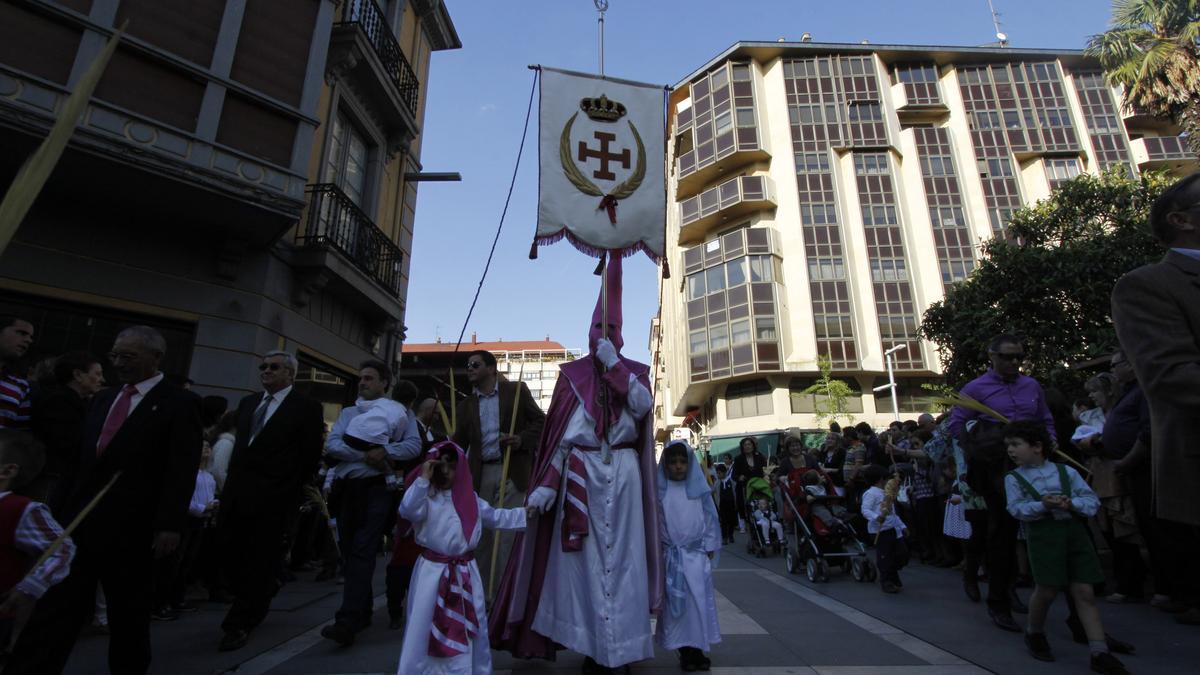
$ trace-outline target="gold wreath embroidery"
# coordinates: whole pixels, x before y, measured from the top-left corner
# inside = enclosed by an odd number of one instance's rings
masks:
[[[571,116],[563,130],[560,139],[560,161],[567,178],[577,189],[587,195],[609,197],[620,200],[629,197],[639,188],[645,177],[645,150],[641,137],[631,120],[627,122],[636,142],[637,152],[637,159],[634,173],[616,187],[607,195],[580,172],[571,155],[570,148],[570,134],[578,112]]]

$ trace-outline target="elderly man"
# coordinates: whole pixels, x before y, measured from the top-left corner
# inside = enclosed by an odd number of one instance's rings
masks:
[[[34,328],[30,322],[13,316],[0,315],[0,428],[26,428],[30,421],[30,381],[16,372],[16,366],[27,352],[33,341]]]
[[[344,646],[352,645],[356,635],[370,624],[373,605],[372,581],[376,560],[383,534],[396,506],[386,478],[392,474],[392,462],[402,462],[418,457],[422,447],[420,435],[409,410],[403,405],[386,397],[393,383],[392,371],[385,363],[370,359],[360,366],[358,391],[359,397],[355,404],[342,410],[325,443],[325,455],[341,462],[334,468],[343,484],[337,518],[344,568],[343,602],[335,617],[335,623],[322,629],[321,635]],[[372,425],[365,422],[367,414],[377,418],[376,437],[363,438]]]
[[[957,406],[951,415],[948,430],[952,438],[961,438],[968,465],[966,480],[970,487],[987,505],[987,542],[986,559],[989,577],[987,603],[990,617],[999,628],[1014,632],[1022,631],[1010,615],[1013,610],[1024,611],[1024,606],[1012,588],[1018,523],[1008,514],[1003,483],[1005,473],[1011,468],[1004,443],[999,422],[968,408]],[[987,346],[991,369],[962,388],[961,393],[981,402],[1010,420],[1037,420],[1044,424],[1051,438],[1056,438],[1054,423],[1041,386],[1035,379],[1021,374],[1019,368],[1025,357],[1022,341],[1013,335],[999,335]],[[978,590],[973,579],[963,579],[968,595],[977,598]]]
[[[159,331],[142,325],[123,330],[117,337],[109,355],[121,387],[105,390],[95,396],[84,425],[76,488],[64,513],[70,519],[107,489],[73,535],[78,551],[70,576],[43,597],[5,667],[6,674],[57,673],[64,668],[79,632],[92,616],[98,583],[103,586],[107,600],[110,633],[108,667],[114,673],[146,673],[152,660],[149,629],[154,559],[172,554],[179,543],[199,465],[202,440],[199,397],[165,381],[159,367],[167,347]]]
[[[236,440],[220,505],[218,534],[226,577],[235,599],[222,624],[224,633],[218,648],[224,652],[245,646],[250,631],[263,621],[278,587],[277,573],[283,553],[284,535],[300,504],[303,485],[314,475],[320,458],[324,425],[321,404],[292,390],[298,364],[294,356],[286,351],[267,351],[258,367],[263,391],[243,397],[237,409]]]
[[[1161,262],[1143,266],[1125,275],[1117,282],[1112,295],[1112,312],[1117,335],[1149,403],[1151,418],[1151,464],[1156,514],[1171,530],[1166,538],[1176,549],[1171,559],[1194,562],[1200,554],[1200,502],[1195,497],[1200,488],[1200,451],[1196,441],[1200,411],[1200,306],[1200,173],[1195,173],[1170,186],[1151,206],[1150,225],[1155,237],[1169,249]],[[1200,625],[1200,593],[1194,573],[1187,571],[1175,579],[1182,588],[1174,589],[1189,608],[1176,617],[1181,623]]]

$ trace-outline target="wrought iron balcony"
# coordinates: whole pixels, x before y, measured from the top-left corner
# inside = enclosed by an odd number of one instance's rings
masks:
[[[388,77],[396,88],[409,113],[416,117],[418,110],[419,82],[412,68],[403,53],[384,14],[374,0],[347,0],[343,10],[341,21],[335,26],[349,26],[354,25],[363,32],[381,63]]]
[[[359,270],[382,286],[393,296],[399,297],[402,251],[336,184],[310,184],[305,191],[310,195],[305,228],[297,238],[298,246],[308,248],[331,248],[342,254]]]

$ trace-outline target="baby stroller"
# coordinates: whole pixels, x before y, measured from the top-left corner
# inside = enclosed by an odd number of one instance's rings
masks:
[[[785,563],[788,572],[795,574],[803,568],[808,579],[814,583],[827,581],[832,565],[848,569],[856,581],[874,581],[877,576],[877,570],[873,562],[868,558],[866,548],[859,539],[848,519],[833,518],[833,522],[825,522],[816,516],[808,500],[809,493],[804,490],[805,474],[812,473],[818,475],[817,484],[825,489],[826,497],[818,497],[819,502],[829,507],[840,505],[844,498],[837,496],[832,481],[822,470],[801,468],[793,470],[787,477],[786,487],[781,491],[785,505],[785,530],[790,529],[792,545],[786,548]]]
[[[769,482],[762,478],[751,478],[746,482],[744,503],[745,511],[743,515],[751,534],[747,542],[747,552],[758,557],[766,557],[772,549],[776,554],[786,546],[786,537],[781,537],[774,527],[768,526],[768,532],[766,538],[756,521],[754,513],[760,500],[766,500],[767,508],[772,517],[776,515],[775,498],[774,493]]]

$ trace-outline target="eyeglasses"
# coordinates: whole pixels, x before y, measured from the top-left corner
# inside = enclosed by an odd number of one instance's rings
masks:
[[[1023,353],[1009,353],[991,352],[992,355],[1002,360],[1011,361],[1019,361],[1024,359],[1026,355]]]
[[[262,372],[269,371],[275,371],[283,368],[283,365],[278,363],[260,363],[258,369]]]
[[[469,370],[479,369],[484,367],[484,363],[476,361],[470,361],[466,364],[466,368]]]
[[[114,363],[122,361],[131,361],[137,359],[139,355],[131,352],[110,352],[107,356],[110,361]]]

